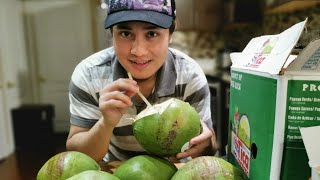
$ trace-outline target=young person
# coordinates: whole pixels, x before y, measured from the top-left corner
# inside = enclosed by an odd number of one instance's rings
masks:
[[[73,73],[71,79],[69,97],[70,101],[71,125],[66,145],[68,150],[73,150],[83,152],[98,161],[126,160],[136,155],[147,154],[133,136],[132,127],[132,121],[128,118],[133,118],[147,106],[137,94],[138,90],[153,104],[157,104],[174,97],[190,103],[199,112],[203,125],[203,130],[200,135],[191,139],[189,143],[191,147],[187,151],[176,154],[176,158],[181,159],[189,156],[194,157],[201,156],[208,149],[214,150],[216,144],[212,124],[210,108],[210,93],[206,78],[202,70],[193,59],[179,51],[168,47],[175,27],[175,0],[109,0],[108,14],[105,23],[105,28],[111,30],[113,39],[113,47],[107,48],[88,57],[78,64]],[[128,78],[127,72],[131,73],[134,80]]]

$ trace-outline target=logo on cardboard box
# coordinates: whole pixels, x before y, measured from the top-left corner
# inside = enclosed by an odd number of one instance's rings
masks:
[[[250,162],[250,153],[251,155],[250,148],[250,126],[248,117],[245,114],[240,117],[242,118],[239,118],[239,114],[237,106],[236,109],[233,120],[232,125],[232,134],[231,147],[232,153],[239,164],[248,177],[249,177]]]
[[[262,64],[264,60],[266,60],[269,55],[274,48],[278,41],[279,37],[275,37],[271,36],[270,38],[266,39],[264,43],[263,43],[261,48],[257,50],[257,51],[254,55],[249,63],[245,65],[245,67],[258,68]]]

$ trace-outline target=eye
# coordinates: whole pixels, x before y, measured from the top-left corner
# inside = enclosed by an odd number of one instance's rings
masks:
[[[120,34],[122,35],[120,36],[127,37],[132,37],[132,34],[130,32],[126,31],[122,31]]]
[[[158,33],[153,31],[151,31],[147,33],[147,37],[154,38],[152,37],[157,37],[158,35]]]

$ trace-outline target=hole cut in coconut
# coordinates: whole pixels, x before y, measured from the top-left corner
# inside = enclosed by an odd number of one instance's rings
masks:
[[[155,105],[151,107],[147,106],[147,108],[142,111],[136,116],[135,121],[138,119],[142,119],[142,118],[150,115],[155,114],[157,113],[162,114],[167,108],[174,100],[175,99],[170,99],[160,104],[155,104]]]

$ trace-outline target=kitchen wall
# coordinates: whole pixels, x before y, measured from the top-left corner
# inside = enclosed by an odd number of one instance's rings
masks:
[[[303,33],[298,43],[299,48],[304,48],[311,40],[315,38],[320,37],[320,20],[319,22],[320,14],[320,4],[318,1],[318,4],[313,6],[308,6],[301,8],[303,4],[295,10],[295,8],[281,8],[284,10],[274,11],[271,10],[277,8],[277,6],[266,7],[264,8],[263,17],[260,22],[254,23],[243,23],[226,26],[223,33],[224,40],[226,47],[230,47],[236,50],[242,51],[245,46],[251,38],[263,35],[276,34],[280,33],[295,24],[308,18],[308,21],[306,25],[306,29]],[[289,0],[288,3],[292,3]]]
[[[295,10],[294,8],[289,7],[289,10],[278,11],[274,11],[271,13],[267,13],[271,10],[277,8],[277,6],[271,6],[272,3],[276,3],[276,1],[266,1],[264,5],[263,3],[258,4],[260,11],[258,12],[251,12],[251,15],[244,14],[244,12],[249,11],[252,5],[242,6],[235,11],[235,5],[229,2],[235,2],[233,1],[223,1],[214,5],[223,10],[219,10],[219,18],[211,18],[213,21],[204,20],[203,23],[208,24],[213,24],[218,25],[219,28],[205,30],[194,27],[193,29],[187,28],[181,28],[176,31],[173,37],[172,46],[187,52],[190,56],[196,59],[208,58],[213,59],[217,58],[219,55],[219,51],[242,51],[249,41],[254,37],[263,35],[280,33],[291,26],[307,18],[308,18],[306,29],[303,33],[298,44],[302,48],[306,46],[310,40],[320,36],[320,21],[318,20],[320,16],[320,4],[314,5],[312,6],[303,4]],[[260,18],[253,19],[248,16],[260,16]],[[242,15],[242,18],[237,17]],[[289,0],[288,3],[292,3]]]
[[[240,50],[245,46],[249,39],[259,32],[261,32],[260,28],[262,21],[262,1],[258,0],[257,1],[253,0],[235,1],[229,0],[224,1],[220,0],[205,0],[197,1],[188,0],[189,3],[180,3],[177,0],[177,18],[178,26],[177,30],[174,34],[171,46],[179,49],[189,54],[193,58],[197,60],[202,59],[211,59],[218,62],[214,64],[223,64],[219,59],[222,53],[236,50]],[[207,13],[207,16],[203,16],[202,18],[198,18],[196,11],[199,11],[199,9],[203,9],[203,13]],[[195,20],[199,25],[191,25]]]
[[[308,21],[306,25],[306,28],[301,37],[298,43],[298,48],[304,48],[312,39],[320,37],[320,4],[306,8],[292,11],[289,12],[277,13],[266,14],[263,22],[263,26],[262,33],[265,34],[274,34],[279,33],[293,25],[298,22],[302,21],[306,18],[308,18]]]

